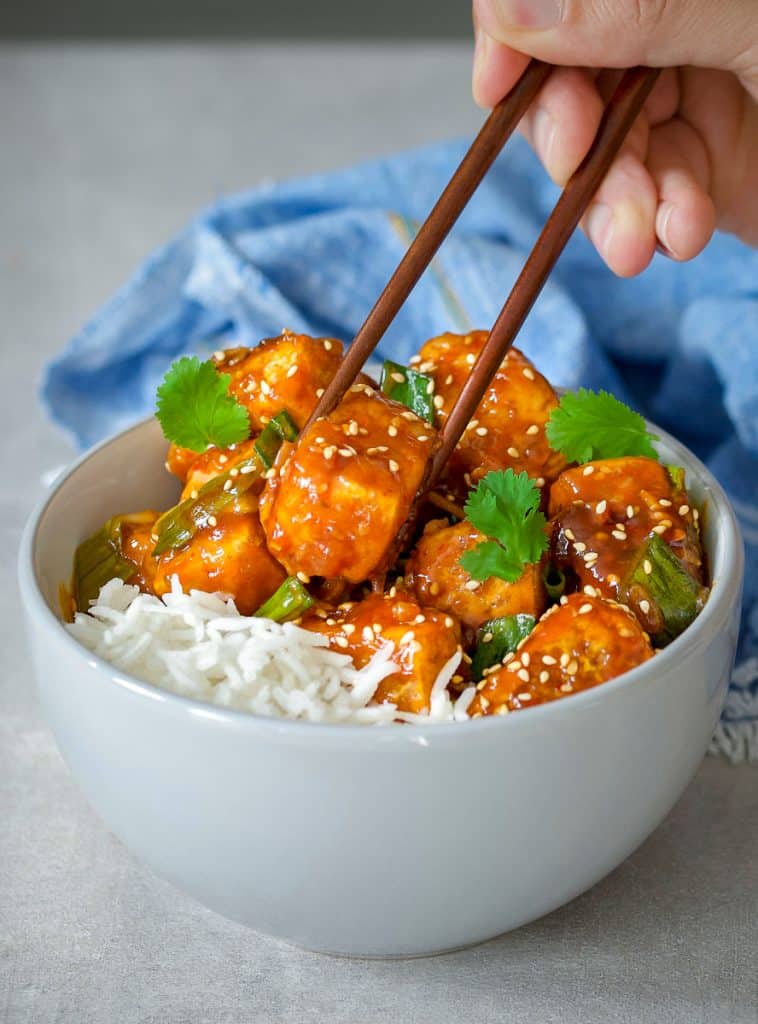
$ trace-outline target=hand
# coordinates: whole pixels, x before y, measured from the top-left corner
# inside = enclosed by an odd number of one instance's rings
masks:
[[[552,73],[520,127],[555,182],[563,186],[591,146],[604,106],[620,76],[618,69],[640,64],[666,67],[581,224],[609,267],[622,277],[637,274],[647,266],[657,246],[674,259],[689,260],[703,250],[716,226],[758,245],[758,9],[752,0],[483,0],[474,0],[475,55],[473,77],[474,97],[481,106],[493,106],[516,82],[531,55],[561,66]]]

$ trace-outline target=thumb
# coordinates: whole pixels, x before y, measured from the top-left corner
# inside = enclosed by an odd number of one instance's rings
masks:
[[[611,3],[606,0],[474,0],[475,21],[488,36],[517,50],[555,64],[595,67],[626,67],[638,64],[654,66],[691,65],[716,68],[747,74],[755,73],[758,62],[758,23],[755,0],[615,0]]]

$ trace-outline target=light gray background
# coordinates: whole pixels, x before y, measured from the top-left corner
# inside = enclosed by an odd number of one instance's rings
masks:
[[[288,948],[208,913],[142,869],[96,819],[73,785],[39,714],[29,674],[12,574],[22,522],[42,492],[41,474],[72,456],[66,440],[43,420],[33,398],[41,366],[154,246],[176,231],[196,209],[219,195],[268,178],[320,169],[476,128],[481,118],[469,99],[469,54],[467,46],[364,46],[183,46],[0,48],[0,356],[4,389],[0,408],[2,605],[0,611],[5,670],[0,681],[0,1021],[4,1024],[142,1024],[286,1022],[518,1022],[522,1024],[754,1024],[758,1019],[758,771],[709,758],[667,821],[636,854],[590,893],[531,926],[475,949],[440,958],[401,962],[360,962],[325,958]],[[474,836],[471,863],[460,870],[477,870]]]

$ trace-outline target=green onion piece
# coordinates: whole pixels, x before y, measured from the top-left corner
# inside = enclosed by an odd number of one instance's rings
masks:
[[[390,398],[406,406],[418,416],[429,423],[434,425],[434,386],[432,378],[415,370],[386,359],[383,365],[380,383],[381,391]]]
[[[283,441],[292,441],[296,440],[298,433],[296,426],[286,411],[281,411],[268,422],[254,444],[255,449],[266,469],[270,469],[274,462]]]
[[[647,601],[650,611],[644,613],[645,619],[654,626],[648,630],[655,645],[664,646],[677,637],[695,618],[704,605],[708,591],[685,570],[669,546],[657,535],[653,535],[644,543],[638,559],[620,587],[620,599],[634,608],[640,608],[641,601]]]
[[[543,581],[549,600],[554,603],[558,601],[565,591],[566,585],[566,579],[564,573],[557,567],[549,563],[543,574]]]
[[[667,465],[666,468],[675,490],[684,490],[685,486],[685,469],[682,467],[674,465]]]
[[[158,539],[152,554],[155,558],[169,550],[177,549],[190,542],[196,533],[208,525],[209,518],[216,518],[255,483],[271,467],[284,440],[292,441],[297,438],[297,428],[287,412],[283,410],[269,421],[254,445],[254,453],[233,468],[237,470],[233,477],[231,469],[213,478],[200,488],[196,498],[187,498],[163,514],[155,524],[154,531]]]
[[[138,513],[131,515],[115,516],[108,520],[102,527],[78,546],[74,557],[73,590],[74,601],[78,611],[87,612],[91,602],[97,598],[101,587],[110,580],[117,577],[125,581],[135,575],[137,568],[135,564],[122,556],[122,527],[125,522],[138,525],[152,522],[153,514],[147,513]]]
[[[314,604],[314,599],[296,577],[288,577],[268,600],[255,612],[255,616],[269,619],[281,623],[300,616]]]
[[[536,621],[533,616],[525,614],[517,614],[489,620],[480,627],[477,638],[477,644],[472,657],[472,674],[475,681],[481,680],[486,669],[502,661],[507,654],[516,650],[518,643],[532,632]]]

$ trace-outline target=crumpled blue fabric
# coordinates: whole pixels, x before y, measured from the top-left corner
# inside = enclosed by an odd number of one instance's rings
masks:
[[[84,448],[152,410],[156,386],[169,363],[182,352],[205,354],[231,343],[252,344],[285,328],[350,341],[469,144],[462,140],[427,147],[331,173],[266,185],[216,203],[153,255],[46,368],[41,397],[50,416]],[[612,276],[581,234],[574,236],[520,334],[518,344],[556,386],[607,387],[685,442],[711,467],[731,497],[741,523],[747,551],[745,602],[738,666],[715,744],[734,758],[758,755],[758,251],[719,234],[701,256],[685,266],[657,256],[648,270],[633,281]],[[518,139],[500,156],[436,258],[384,338],[379,352],[403,362],[429,337],[446,330],[461,331],[490,326],[558,194],[525,144]]]

